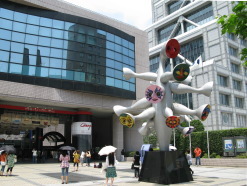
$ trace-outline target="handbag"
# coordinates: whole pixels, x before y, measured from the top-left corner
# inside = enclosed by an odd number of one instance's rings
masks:
[[[134,169],[134,163],[132,163],[131,168],[132,169]]]
[[[2,161],[1,160],[1,165],[4,166],[6,166],[6,162]]]

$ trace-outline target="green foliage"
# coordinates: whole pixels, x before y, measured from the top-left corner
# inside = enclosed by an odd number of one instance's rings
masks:
[[[247,153],[242,153],[236,156],[238,158],[247,158]]]
[[[217,23],[221,25],[222,30],[221,33],[223,34],[228,33],[232,33],[239,37],[243,39],[246,39],[247,37],[247,2],[245,1],[239,1],[237,2],[233,2],[235,5],[232,10],[234,13],[227,16],[225,15],[218,17]],[[244,62],[244,65],[247,66],[247,50],[245,47],[241,52],[241,60],[245,61]]]
[[[210,153],[215,153],[218,155],[223,156],[223,143],[222,138],[225,137],[243,136],[247,136],[247,128],[238,128],[236,129],[223,130],[213,131],[209,131],[208,133],[209,139],[210,149]],[[206,153],[208,152],[207,145],[207,133],[207,132],[205,131],[201,132],[192,132],[191,137],[192,153],[196,146],[201,147],[202,151],[202,156],[207,158],[207,154]],[[176,135],[176,146],[178,150],[182,151],[186,151],[189,147],[189,138],[184,136],[177,132]],[[171,141],[173,141],[173,137],[172,136]]]
[[[193,126],[195,128],[194,132],[204,131],[205,129],[203,123],[199,120],[194,120],[190,122],[190,126]],[[181,125],[183,127],[188,127],[189,126],[188,123],[184,122],[182,122]]]
[[[130,152],[126,152],[125,155],[127,157],[134,157],[134,156],[136,152],[137,151],[128,151]]]
[[[216,155],[216,158],[221,158],[221,156],[220,155]]]
[[[157,134],[156,134],[155,130],[152,130],[150,135],[149,136],[145,136],[143,139],[143,143],[146,144],[152,144],[153,148],[156,147],[157,147],[157,142],[158,142],[157,138]]]
[[[208,154],[207,153],[203,153],[205,154],[201,157],[204,158],[208,158]]]
[[[216,158],[217,154],[215,152],[211,154],[210,157],[211,158]]]

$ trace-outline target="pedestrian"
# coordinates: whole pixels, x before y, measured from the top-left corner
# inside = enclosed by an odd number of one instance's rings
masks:
[[[83,166],[83,165],[85,158],[85,153],[86,152],[82,151],[80,157],[81,166]]]
[[[6,176],[8,175],[11,176],[12,174],[13,168],[15,163],[16,155],[12,154],[9,154],[7,157],[7,163],[8,167],[7,171]]]
[[[201,162],[200,157],[202,152],[200,148],[198,147],[197,146],[194,150],[196,161],[196,166],[199,162],[199,165],[201,165]]]
[[[86,155],[86,161],[88,168],[90,165],[91,158],[91,154],[90,150],[87,150]]]
[[[122,149],[121,154],[121,160],[122,162],[125,161],[125,151],[126,150]]]
[[[135,153],[133,162],[134,164],[134,172],[135,178],[139,178],[139,174],[140,162],[140,155],[139,151],[135,151],[137,152]]]
[[[34,148],[32,151],[32,161],[33,163],[37,163],[37,150]]]
[[[64,184],[64,180],[66,180],[66,184],[68,184],[68,177],[69,165],[70,157],[67,153],[67,151],[62,151],[62,155],[61,153],[59,160],[61,161],[61,165],[60,165],[62,170],[62,174],[61,178],[62,180],[62,184]]]
[[[189,169],[192,175],[194,174],[193,170],[189,167],[192,165],[192,159],[189,149],[186,154],[186,158],[188,163]]]
[[[77,151],[74,151],[73,156],[74,160],[73,158],[74,166],[74,171],[78,171],[78,167],[80,162],[80,154],[79,150],[75,150]],[[77,167],[75,170],[75,165]]]
[[[1,168],[0,175],[2,175],[3,177],[5,168],[7,161],[7,155],[6,151],[2,151],[1,155],[0,156]]]
[[[116,167],[117,161],[114,153],[115,152],[111,153],[106,157],[106,166],[105,164],[106,170],[106,185],[108,185],[108,179],[111,178],[111,186],[113,185],[114,179],[116,177],[117,177],[116,169],[115,165]]]

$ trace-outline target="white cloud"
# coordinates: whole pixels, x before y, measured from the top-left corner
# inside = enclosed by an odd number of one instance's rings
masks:
[[[107,16],[132,25],[142,30],[148,27],[151,23],[152,16],[151,11],[151,0],[63,0],[74,4],[75,4],[84,8],[89,9],[96,12]]]

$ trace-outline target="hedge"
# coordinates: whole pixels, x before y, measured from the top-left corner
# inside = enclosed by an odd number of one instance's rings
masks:
[[[247,137],[247,128],[236,128],[238,129],[221,130],[213,131],[209,131],[208,134],[209,138],[209,142],[210,154],[215,153],[222,156],[223,154],[223,142],[222,138],[224,137],[228,137],[243,136]],[[207,148],[207,133],[208,132],[205,131],[201,132],[193,132],[191,135],[191,140],[192,150],[196,148],[197,146],[201,148],[203,153],[202,152],[202,156],[208,151]],[[183,137],[180,133],[176,133],[176,145],[177,149],[181,151],[185,151],[189,149],[189,137]],[[173,135],[171,138],[171,144],[173,144]]]

